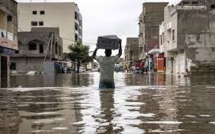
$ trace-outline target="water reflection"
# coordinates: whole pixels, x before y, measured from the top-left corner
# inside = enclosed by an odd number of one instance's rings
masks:
[[[88,73],[83,74],[79,74],[73,73],[75,74],[62,74],[52,75],[54,74],[46,75],[37,75],[33,76],[29,75],[17,76],[12,76],[11,79],[11,87],[17,87],[21,86],[22,87],[67,87],[71,86],[75,87],[84,86],[88,86],[93,83],[93,78],[92,80],[93,75]]]
[[[14,97],[10,91],[4,90],[2,91],[0,91],[0,134],[18,134],[19,130],[19,126],[22,121],[21,117],[20,116],[19,112],[17,108],[16,101]]]
[[[133,133],[137,134],[148,133],[179,133],[183,134],[192,133],[198,134],[203,133],[213,133],[215,130],[214,126],[215,124],[215,78],[211,76],[179,77],[175,77],[171,75],[165,75],[161,73],[153,73],[141,75],[137,74],[115,73],[116,85],[116,90],[98,90],[99,77],[99,73],[87,73],[85,74],[80,74],[32,76],[21,76],[13,77],[11,84],[14,88],[0,89],[0,133],[5,134],[29,134],[27,133],[44,134],[48,133],[57,134],[61,133],[65,134],[78,133],[82,134],[97,133],[103,133],[107,134],[114,133],[128,134]],[[18,85],[22,85],[22,88],[17,88]]]
[[[100,104],[100,118],[97,118],[97,123],[98,121],[99,125],[96,131],[96,133],[109,133],[113,132],[113,124],[111,123],[113,119],[114,113],[114,90],[110,90],[112,89],[108,90],[99,90]]]

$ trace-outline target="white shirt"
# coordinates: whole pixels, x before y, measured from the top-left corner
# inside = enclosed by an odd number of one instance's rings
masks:
[[[103,81],[114,82],[114,66],[117,61],[119,57],[118,55],[109,57],[103,56],[96,56],[95,58],[98,62],[100,66],[100,81]]]

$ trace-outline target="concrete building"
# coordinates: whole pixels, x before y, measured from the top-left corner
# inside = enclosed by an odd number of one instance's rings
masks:
[[[43,71],[45,62],[50,61],[57,61],[62,60],[62,40],[60,36],[59,38],[59,28],[31,28],[33,29],[29,32],[18,32],[18,50],[20,51],[16,51],[15,55],[11,57],[11,69],[16,70],[20,72],[33,71]]]
[[[126,39],[126,44],[124,52],[125,52],[125,64],[127,65],[131,65],[131,63],[133,63],[139,59],[139,52],[138,54],[139,50],[138,43],[138,38],[136,37],[129,37],[127,38]]]
[[[35,3],[31,2],[33,3],[18,3],[18,13],[19,15],[18,22],[20,30],[25,31],[31,31],[31,28],[40,27],[58,27],[60,31],[60,37],[62,37],[63,41],[63,53],[68,53],[69,51],[68,46],[78,41],[82,42],[82,16],[79,10],[78,5],[73,2],[59,2],[55,3],[45,2]]]
[[[159,48],[159,26],[164,19],[164,7],[169,3],[163,2],[144,2],[142,6],[142,12],[139,17],[139,59],[143,59],[151,49],[155,48]]]
[[[16,49],[17,50],[18,50],[17,35],[17,2],[14,0],[0,0],[0,62],[0,87],[9,87],[10,79],[10,64],[9,66],[10,60],[10,56],[14,54]]]
[[[180,75],[190,73],[215,73],[215,15],[212,4],[193,3],[195,4],[190,6],[190,3],[182,3],[186,1],[182,1],[182,2],[175,6],[169,6],[165,7],[164,22],[160,25],[160,29],[159,33],[160,37],[160,52],[165,54],[166,60],[166,72]]]

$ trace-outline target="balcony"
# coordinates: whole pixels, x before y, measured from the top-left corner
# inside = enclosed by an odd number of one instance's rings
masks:
[[[177,42],[175,41],[170,42],[172,43],[167,43],[166,46],[166,50],[169,51],[178,51],[179,47],[177,46]]]
[[[2,29],[0,29],[0,46],[3,47],[15,50],[18,50],[18,43],[16,35],[15,37],[14,34],[6,31]]]

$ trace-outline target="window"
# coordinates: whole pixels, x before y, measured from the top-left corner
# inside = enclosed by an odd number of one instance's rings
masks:
[[[45,14],[45,11],[40,11],[40,14],[43,15]]]
[[[198,5],[198,2],[192,2],[193,5]]]
[[[78,20],[78,14],[79,13],[75,12],[75,19]]]
[[[31,26],[37,26],[38,24],[38,22],[34,21],[32,21],[31,24]]]
[[[175,30],[172,30],[172,39],[174,42],[175,38]]]
[[[78,36],[79,35],[75,34],[75,41],[78,41]]]
[[[43,45],[44,44],[40,44],[39,47],[39,52],[42,53],[44,52]]]
[[[7,16],[7,21],[12,22],[12,16],[10,15]]]
[[[36,50],[37,48],[37,44],[35,43],[29,43],[29,50]]]
[[[215,5],[211,5],[211,9],[215,9]]]
[[[184,5],[188,5],[190,3],[188,2],[183,2]]]
[[[12,70],[16,70],[16,63],[15,62],[11,62],[10,69]]]
[[[39,24],[39,26],[43,26],[44,25],[43,21],[40,21]]]
[[[75,23],[75,30],[78,30],[78,25],[79,24]]]
[[[32,11],[32,14],[35,15],[37,14],[37,11]]]
[[[162,39],[162,35],[160,35],[160,43],[162,44],[163,43]]]

